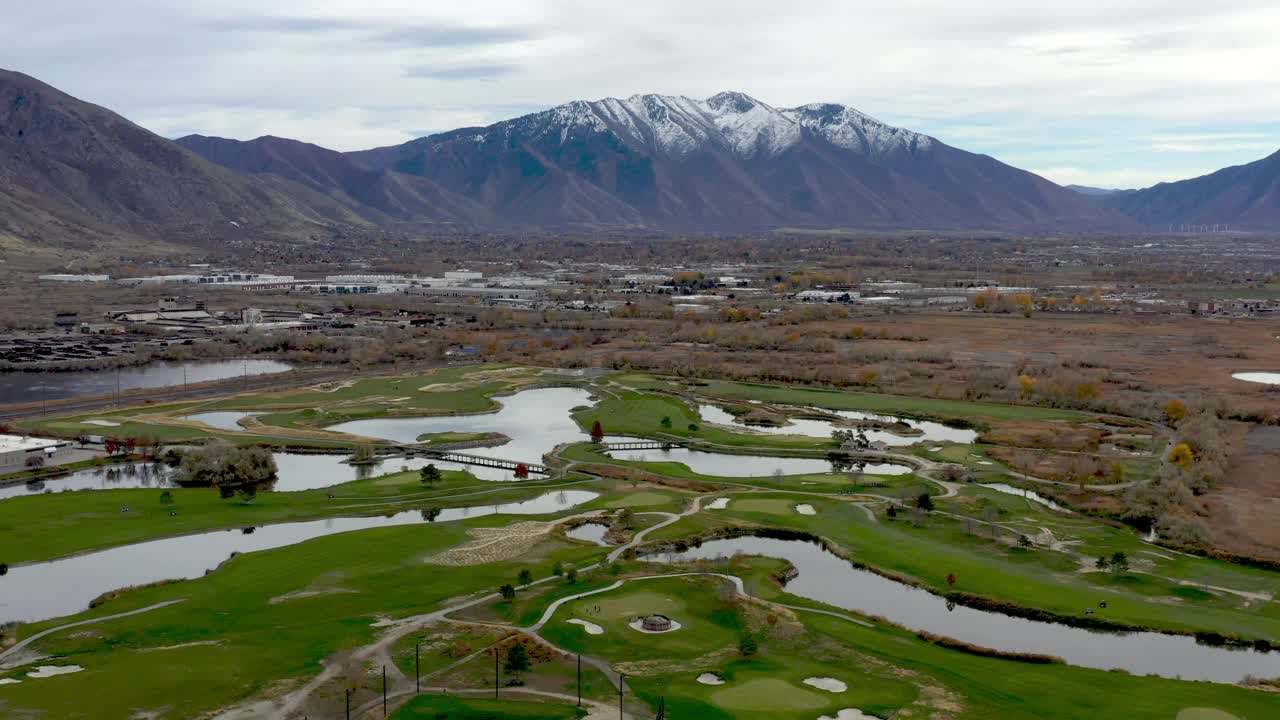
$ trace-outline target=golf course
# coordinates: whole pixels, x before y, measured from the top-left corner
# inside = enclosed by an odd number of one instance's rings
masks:
[[[115,449],[74,473],[148,466],[146,477],[120,474],[119,487],[60,490],[56,476],[0,500],[0,717],[49,720],[80,718],[526,718],[827,718],[1261,720],[1280,710],[1280,571],[1170,548],[1106,512],[1052,500],[1073,483],[1033,473],[1007,459],[1028,448],[1122,469],[1093,481],[1103,494],[1141,486],[1165,460],[1172,430],[1158,423],[1058,408],[658,376],[621,371],[476,364],[170,404],[145,404],[25,421],[23,432],[74,440],[103,435]],[[192,483],[193,456],[214,451],[268,459],[279,478],[253,487]]]

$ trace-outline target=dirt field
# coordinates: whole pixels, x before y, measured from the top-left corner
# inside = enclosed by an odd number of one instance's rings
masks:
[[[1029,319],[1018,316],[952,312],[902,315],[856,322],[869,330],[883,327],[893,333],[927,338],[926,343],[905,343],[879,340],[867,341],[867,345],[905,348],[917,345],[930,351],[951,352],[957,366],[1016,369],[1023,361],[1067,361],[1127,375],[1145,387],[1129,389],[1121,385],[1108,385],[1103,393],[1123,393],[1156,389],[1179,395],[1197,392],[1228,400],[1233,407],[1280,411],[1280,391],[1267,391],[1266,386],[1232,379],[1232,372],[1280,370],[1280,321],[1251,319],[1223,320],[1184,316],[1129,316],[1059,313],[1038,313]]]
[[[1226,482],[1205,497],[1210,514],[1207,521],[1216,545],[1227,551],[1280,560],[1280,427],[1262,427],[1233,423],[1231,464]]]

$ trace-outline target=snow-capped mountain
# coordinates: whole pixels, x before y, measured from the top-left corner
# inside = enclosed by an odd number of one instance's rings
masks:
[[[689,154],[704,148],[709,143],[730,150],[740,157],[777,156],[801,142],[805,129],[842,148],[876,157],[898,150],[909,152],[929,148],[933,138],[907,130],[892,127],[856,110],[837,104],[817,103],[789,109],[777,109],[740,92],[722,92],[705,100],[655,94],[635,95],[625,99],[609,98],[593,102],[577,101],[498,125],[505,140],[519,135],[529,141],[558,137],[561,143],[584,133],[612,133],[635,148],[676,155]],[[473,142],[482,142],[490,136],[482,132],[468,137]],[[450,133],[440,138],[444,143],[458,140]]]
[[[653,94],[575,102],[481,128],[467,128],[428,136],[402,145],[348,154],[354,161],[368,167],[422,176],[493,211],[498,218],[514,223],[632,225],[688,229],[764,228],[778,225],[1068,230],[1133,228],[1130,220],[1033,174],[949,146],[923,134],[887,125],[853,108],[827,102],[780,109],[739,92],[722,92],[705,99]]]

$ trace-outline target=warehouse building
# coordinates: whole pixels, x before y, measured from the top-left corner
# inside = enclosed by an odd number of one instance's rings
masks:
[[[71,447],[71,443],[63,440],[47,439],[15,435],[0,435],[0,475],[41,467],[49,463],[61,453]]]

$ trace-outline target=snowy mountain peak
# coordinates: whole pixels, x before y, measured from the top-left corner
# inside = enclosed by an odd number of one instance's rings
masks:
[[[814,103],[783,111],[797,122],[835,145],[873,157],[877,157],[896,151],[916,152],[926,150],[932,146],[933,139],[928,136],[888,125],[855,109],[835,103]]]
[[[498,125],[509,141],[515,135],[527,137],[556,137],[560,144],[600,134],[612,134],[632,148],[681,156],[715,147],[726,149],[741,158],[774,157],[801,143],[805,137],[819,138],[836,146],[874,158],[897,152],[915,153],[929,149],[934,141],[927,136],[890,126],[852,108],[834,103],[816,103],[780,110],[739,91],[723,91],[704,100],[660,94],[636,94],[624,99],[608,98],[596,101],[576,101]]]
[[[747,112],[762,104],[753,98],[743,93],[735,91],[725,91],[716,94],[706,100],[707,105],[718,112],[730,112],[739,114]]]

